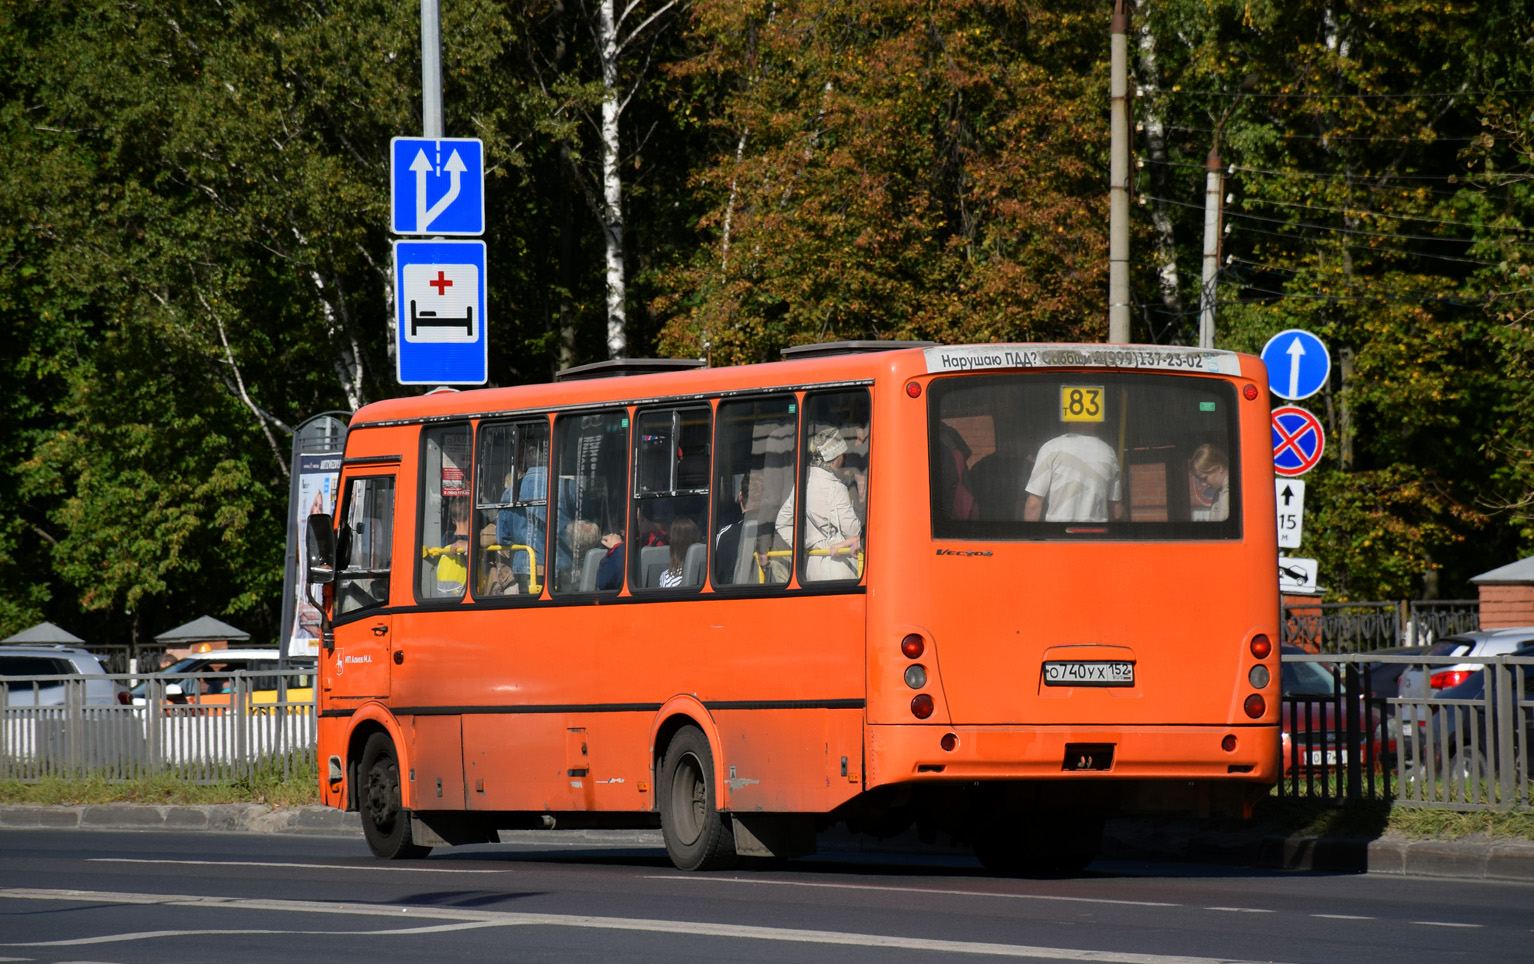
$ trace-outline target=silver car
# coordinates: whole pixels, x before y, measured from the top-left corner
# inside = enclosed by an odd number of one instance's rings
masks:
[[[0,645],[0,689],[4,689],[6,703],[11,706],[53,706],[65,704],[69,680],[45,677],[77,677],[83,680],[85,705],[127,704],[129,700],[126,688],[109,678],[98,657],[84,649],[63,645]]]
[[[1430,699],[1443,690],[1463,682],[1483,667],[1477,663],[1448,663],[1447,658],[1471,656],[1476,657],[1506,655],[1534,641],[1534,625],[1490,630],[1466,632],[1440,638],[1423,652],[1423,657],[1438,657],[1425,665],[1410,665],[1400,674],[1398,696],[1407,699]]]

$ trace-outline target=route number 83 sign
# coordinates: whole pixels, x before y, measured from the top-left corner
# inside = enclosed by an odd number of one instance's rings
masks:
[[[1104,422],[1104,386],[1061,385],[1061,422]]]

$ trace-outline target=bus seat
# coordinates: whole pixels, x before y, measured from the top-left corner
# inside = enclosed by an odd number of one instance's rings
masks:
[[[749,520],[743,523],[741,535],[734,565],[733,585],[741,585],[755,582],[756,578],[754,557],[756,548],[758,525],[757,520]]]
[[[681,585],[687,587],[701,587],[703,583],[704,571],[707,554],[707,544],[699,542],[689,546],[686,552],[683,571],[683,577]]]
[[[669,567],[670,551],[669,546],[645,546],[640,548],[639,567],[639,588],[652,588],[658,586],[661,573]]]
[[[592,547],[585,551],[581,564],[578,590],[585,592],[596,591],[598,572],[606,553],[601,547]]]

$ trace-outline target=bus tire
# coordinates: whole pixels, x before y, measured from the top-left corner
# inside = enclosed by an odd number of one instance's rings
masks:
[[[362,780],[358,800],[364,837],[372,853],[380,859],[419,859],[429,854],[431,848],[415,844],[412,839],[410,815],[402,808],[398,760],[391,740],[386,733],[376,733],[368,738],[363,752],[360,772]]]
[[[725,869],[736,863],[733,832],[718,808],[712,752],[706,736],[696,726],[688,725],[677,731],[668,746],[664,756],[658,790],[663,835],[668,855],[677,868],[687,871]]]

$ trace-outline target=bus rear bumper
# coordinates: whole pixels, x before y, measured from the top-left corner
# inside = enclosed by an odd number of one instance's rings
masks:
[[[1280,775],[1280,734],[1278,725],[1073,726],[986,726],[868,725],[865,787],[925,781],[1106,780],[1210,780],[1274,784]],[[1232,749],[1226,749],[1227,737],[1234,737]]]

